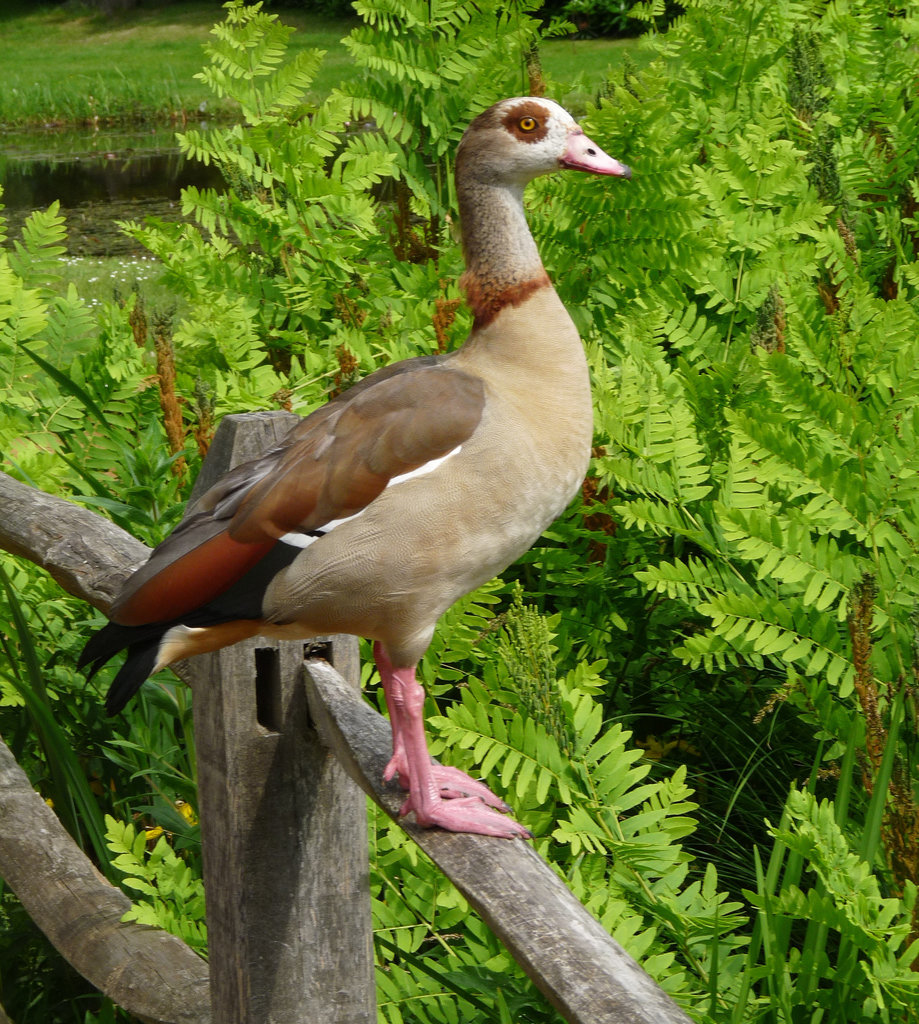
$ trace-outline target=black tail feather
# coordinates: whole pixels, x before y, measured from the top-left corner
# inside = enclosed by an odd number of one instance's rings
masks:
[[[162,637],[173,623],[147,625],[132,627],[109,623],[90,638],[83,650],[78,662],[78,669],[88,668],[87,678],[91,678],[102,666],[123,649],[127,649],[129,655],[111,685],[106,698],[106,709],[108,714],[113,715],[120,711],[152,672],[157,660],[157,654]]]
[[[121,711],[152,673],[155,666],[161,637],[156,637],[129,645],[127,658],[118,672],[109,689],[106,698],[106,713],[113,716]]]
[[[181,624],[191,627],[205,627],[239,619],[260,619],[262,596],[273,577],[292,562],[302,549],[279,542],[269,553],[224,593],[199,609],[169,621],[133,626],[110,622],[89,639],[78,661],[78,669],[89,668],[88,679],[92,677],[98,669],[122,650],[127,649],[128,655],[110,687],[106,700],[107,713],[114,714],[121,710],[151,673],[156,663],[161,639],[172,627]]]
[[[84,647],[77,664],[77,669],[89,668],[88,677],[92,678],[96,671],[116,654],[141,640],[156,636],[161,636],[167,627],[158,625],[131,627],[110,622],[92,635]]]

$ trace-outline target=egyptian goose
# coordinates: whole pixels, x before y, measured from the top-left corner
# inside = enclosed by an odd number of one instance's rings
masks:
[[[124,647],[129,653],[108,694],[107,711],[119,711],[147,677],[172,662],[259,634],[290,639],[345,632],[371,639],[391,719],[393,754],[384,773],[408,790],[402,813],[413,812],[419,825],[506,837],[530,835],[504,813],[510,809],[483,785],[458,770],[433,764],[427,750],[416,666],[429,645],[439,616],[463,595],[491,578],[521,555],[570,502],[586,473],[592,437],[592,408],[586,359],[576,329],[546,275],[525,218],[522,191],[531,178],[564,168],[629,178],[629,169],[600,150],[560,105],[542,98],[513,98],[497,103],[471,122],[456,151],[456,181],[467,270],[462,281],[474,318],[473,330],[462,348],[448,354],[415,358],[381,368],[301,421],[277,447],[223,477],[126,583],[110,612],[111,622],[89,641],[81,661],[93,671]]]

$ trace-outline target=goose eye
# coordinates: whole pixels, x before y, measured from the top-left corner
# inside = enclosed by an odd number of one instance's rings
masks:
[[[538,122],[533,116],[525,116],[519,119],[518,126],[520,130],[525,133],[533,133],[538,127]]]

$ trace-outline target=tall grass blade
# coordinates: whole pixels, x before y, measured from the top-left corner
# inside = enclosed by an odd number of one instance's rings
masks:
[[[799,1001],[808,1005],[827,970],[826,957],[826,945],[830,929],[826,924],[809,921],[801,949],[801,960],[799,972]],[[853,715],[844,755],[840,765],[839,780],[834,800],[835,820],[842,828],[846,825],[851,794],[858,736],[861,721],[859,715]],[[819,880],[815,884],[816,891],[824,894],[825,888]]]
[[[903,720],[904,704],[904,687],[900,686],[895,695],[891,707],[887,739],[881,763],[874,781],[872,794],[865,822],[860,853],[863,859],[870,864],[874,862],[881,840],[881,833],[889,786],[893,771],[897,752],[899,732]]]
[[[55,810],[67,830],[77,843],[85,849],[88,844],[104,871],[109,874],[110,858],[106,844],[103,818],[71,743],[54,716],[45,686],[38,655],[26,620],[8,575],[0,565],[0,581],[6,594],[15,630],[19,640],[25,672],[24,676],[14,671],[12,678],[13,684],[22,698],[47,761]]]
[[[19,348],[43,370],[66,392],[79,400],[90,414],[104,427],[108,427],[104,413],[89,393],[62,371],[30,349],[27,345],[20,343]]]
[[[791,1008],[787,992],[787,979],[785,971],[785,965],[787,961],[787,930],[778,928],[771,909],[769,897],[774,893],[778,877],[771,877],[773,867],[781,864],[781,854],[776,858],[776,849],[780,844],[776,841],[770,861],[770,870],[764,877],[759,851],[755,849],[755,863],[758,891],[763,894],[762,908],[757,921],[765,969],[765,976],[772,1006],[781,1008],[783,1017],[778,1019],[791,1020]]]
[[[857,740],[860,729],[861,719],[858,714],[853,714],[849,735],[842,761],[840,765],[839,779],[835,796],[834,803],[837,824],[841,827],[845,827],[848,819],[848,812],[852,791],[852,785],[856,756],[858,748]]]
[[[901,685],[895,694],[891,707],[887,739],[881,762],[874,780],[872,793],[861,837],[860,857],[873,866],[878,854],[881,842],[882,829],[890,782],[896,760],[899,732],[903,720],[905,688]],[[833,988],[833,1002],[837,1013],[845,1012],[854,973],[859,970],[858,951],[849,938],[843,934],[841,938],[837,959],[836,983]]]

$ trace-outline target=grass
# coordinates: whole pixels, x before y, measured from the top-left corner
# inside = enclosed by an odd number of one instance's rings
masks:
[[[153,255],[113,257],[90,257],[70,256],[61,258],[61,271],[62,291],[71,283],[76,286],[78,294],[92,306],[117,299],[127,299],[135,288],[140,291],[148,308],[168,309],[176,305],[175,295],[160,281],[160,264]]]
[[[193,77],[205,63],[202,47],[223,12],[215,2],[190,2],[158,8],[140,8],[107,18],[75,2],[50,7],[16,0],[4,4],[0,19],[0,67],[4,67],[4,87],[0,92],[0,126],[102,124],[118,121],[184,121],[190,112],[223,113],[205,87]],[[560,87],[555,94],[576,109],[595,94],[600,83],[619,66],[626,51],[640,62],[644,56],[635,40],[551,40],[541,48],[544,70]],[[340,41],[357,22],[323,17],[282,8],[280,18],[297,29],[291,40],[291,49],[316,48],[327,51],[312,99],[316,99],[358,74]]]
[[[638,68],[647,66],[652,60],[651,51],[637,38],[613,39],[581,39],[567,38],[544,41],[539,48],[543,69],[550,81],[559,87],[552,95],[575,116],[580,116],[587,101],[594,101],[601,83],[619,74],[627,57]]]
[[[38,124],[57,125],[132,120],[184,120],[187,113],[205,109],[215,113],[214,99],[205,86],[193,78],[205,63],[202,47],[223,12],[217,4],[200,2],[172,5],[156,9],[141,8],[105,18],[83,6],[68,4],[62,6],[6,5],[0,17],[0,67],[4,68],[4,88],[0,92],[0,124],[7,127]],[[311,19],[285,11],[285,21],[298,27],[290,47],[334,50],[324,62],[323,79],[316,87],[327,90],[347,76],[349,67],[340,39],[351,29],[349,20]]]

